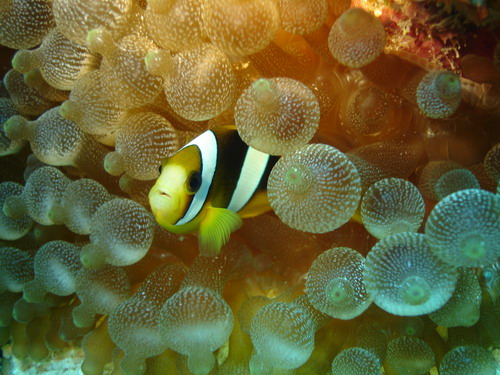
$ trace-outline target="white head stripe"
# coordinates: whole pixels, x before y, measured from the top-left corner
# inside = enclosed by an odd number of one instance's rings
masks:
[[[197,137],[187,144],[183,148],[193,145],[197,146],[201,154],[202,174],[202,182],[199,190],[195,194],[189,207],[185,214],[175,225],[181,225],[189,222],[195,218],[201,210],[206,200],[213,178],[216,169],[217,159],[217,141],[215,135],[212,131],[208,130]]]
[[[248,147],[248,148],[237,184],[227,208],[235,212],[240,211],[250,200],[253,196],[259,184],[266,169],[268,162],[270,156],[255,149]]]

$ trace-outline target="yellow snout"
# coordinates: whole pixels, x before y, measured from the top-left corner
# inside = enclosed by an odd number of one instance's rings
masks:
[[[179,219],[183,217],[185,212],[188,198],[185,193],[186,171],[180,166],[165,165],[160,176],[150,191],[148,196],[152,211],[158,223],[164,227],[174,225]]]

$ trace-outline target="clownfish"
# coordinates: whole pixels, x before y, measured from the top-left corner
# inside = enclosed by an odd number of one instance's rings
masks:
[[[261,152],[245,144],[239,136],[234,126],[226,126],[205,131],[174,154],[163,161],[160,170],[160,175],[149,193],[149,200],[152,211],[158,223],[169,231],[179,234],[197,233],[200,253],[205,256],[214,256],[218,254],[222,246],[229,240],[230,234],[242,225],[242,218],[253,217],[270,210],[267,194],[267,181],[272,168],[279,157]]]

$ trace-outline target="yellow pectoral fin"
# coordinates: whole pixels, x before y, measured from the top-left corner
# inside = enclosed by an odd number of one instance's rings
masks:
[[[238,229],[242,224],[242,220],[238,214],[233,211],[223,208],[217,208],[209,206],[207,209],[206,215],[200,225],[199,232],[199,244],[200,254],[203,256],[214,256],[218,255],[222,246],[228,242],[231,233]]]

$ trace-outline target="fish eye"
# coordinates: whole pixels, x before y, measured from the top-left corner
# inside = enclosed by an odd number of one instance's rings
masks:
[[[202,177],[200,172],[195,171],[190,174],[188,178],[187,184],[187,188],[189,192],[194,193],[198,191],[201,186],[202,181]]]

